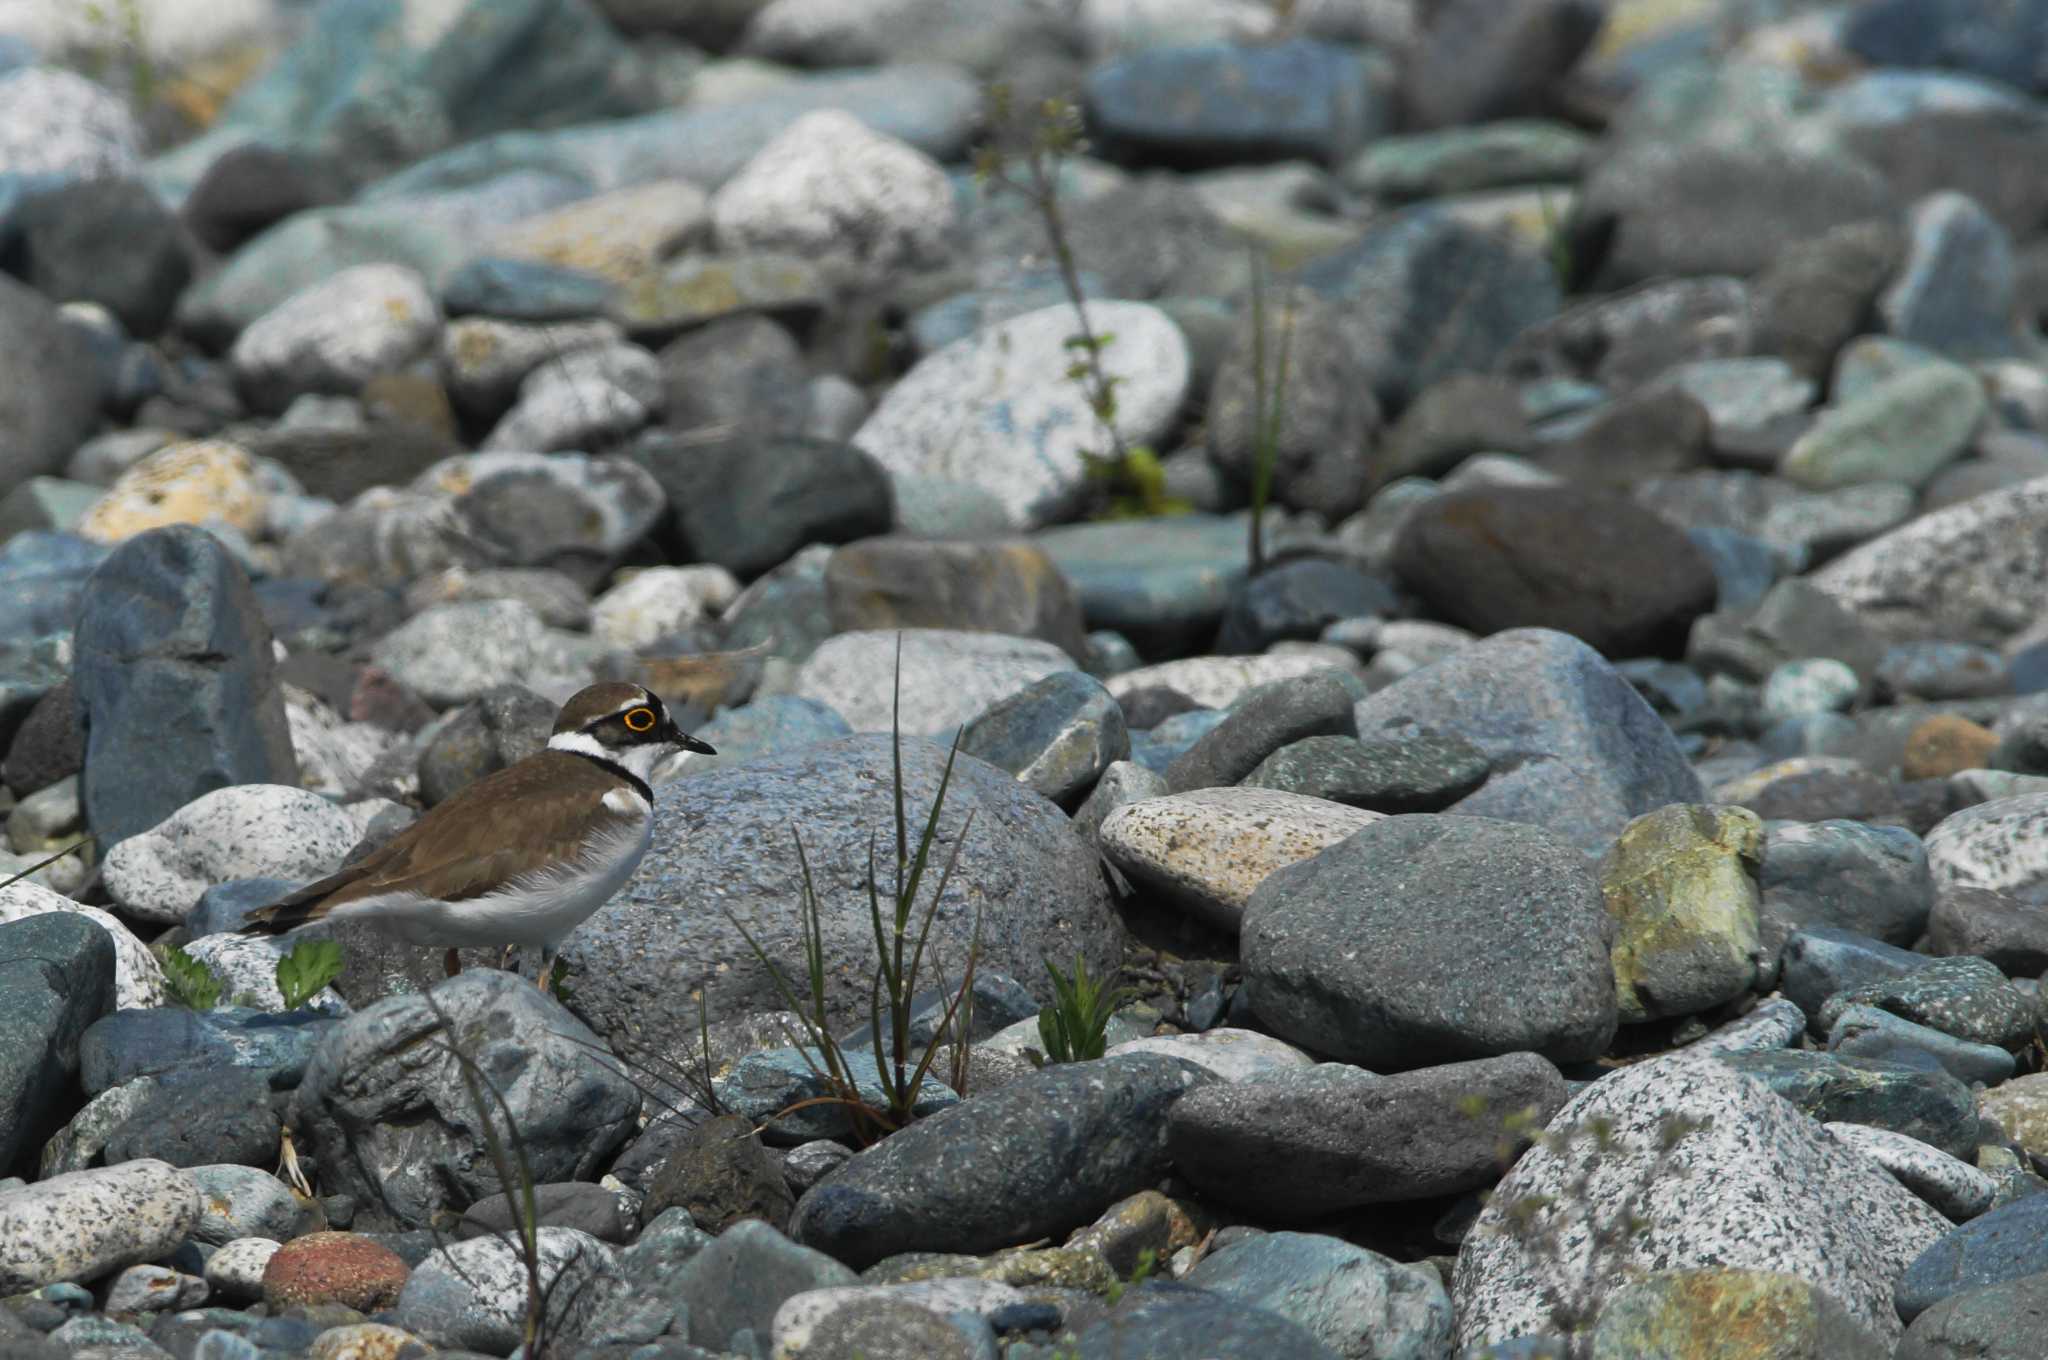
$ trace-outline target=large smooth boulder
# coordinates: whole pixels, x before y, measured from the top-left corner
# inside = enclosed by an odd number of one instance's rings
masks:
[[[695,1009],[676,1002],[703,987],[712,1019],[784,1006],[767,968],[740,934],[742,924],[785,976],[801,984],[803,875],[796,844],[799,835],[818,895],[826,960],[828,1012],[835,1026],[868,1023],[875,940],[866,885],[871,844],[885,912],[894,886],[894,800],[890,738],[870,735],[825,742],[717,769],[658,789],[653,845],[632,881],[565,946],[576,1011],[609,1040],[655,1052],[679,1052],[696,1031]],[[963,754],[955,762],[917,912],[930,905],[941,867],[967,836],[928,943],[925,978],[957,978],[980,913],[983,966],[1023,980],[1045,1001],[1044,958],[1069,966],[1078,953],[1098,976],[1115,973],[1122,934],[1094,849],[1075,832],[1059,808],[995,767]],[[908,737],[900,748],[911,851],[937,790],[948,752]]]

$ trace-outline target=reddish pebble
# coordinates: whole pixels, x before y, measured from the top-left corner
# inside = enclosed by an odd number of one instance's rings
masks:
[[[270,1258],[262,1277],[264,1301],[275,1310],[294,1305],[338,1303],[367,1314],[393,1306],[410,1273],[405,1261],[390,1249],[355,1233],[327,1231],[308,1234],[287,1243]]]

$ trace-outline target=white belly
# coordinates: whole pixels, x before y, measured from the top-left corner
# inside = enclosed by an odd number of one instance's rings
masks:
[[[530,873],[514,880],[497,893],[451,903],[408,894],[391,894],[351,903],[334,911],[334,918],[364,920],[409,943],[447,947],[475,947],[513,945],[552,948],[614,896],[635,871],[651,841],[653,822],[650,815],[622,834],[597,843],[580,863]]]

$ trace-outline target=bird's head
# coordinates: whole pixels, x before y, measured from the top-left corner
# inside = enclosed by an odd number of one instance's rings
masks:
[[[560,711],[547,746],[597,757],[623,766],[648,783],[659,765],[681,752],[716,754],[711,745],[677,728],[661,698],[643,686],[628,682],[603,682],[586,687],[570,698]]]

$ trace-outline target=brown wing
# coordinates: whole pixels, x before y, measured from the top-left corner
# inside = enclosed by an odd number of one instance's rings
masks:
[[[627,785],[592,762],[569,753],[544,751],[468,785],[365,859],[249,914],[243,933],[279,934],[323,918],[341,905],[389,893],[411,893],[448,903],[486,895],[521,875],[578,854],[596,824],[621,817],[603,805],[604,794]]]

